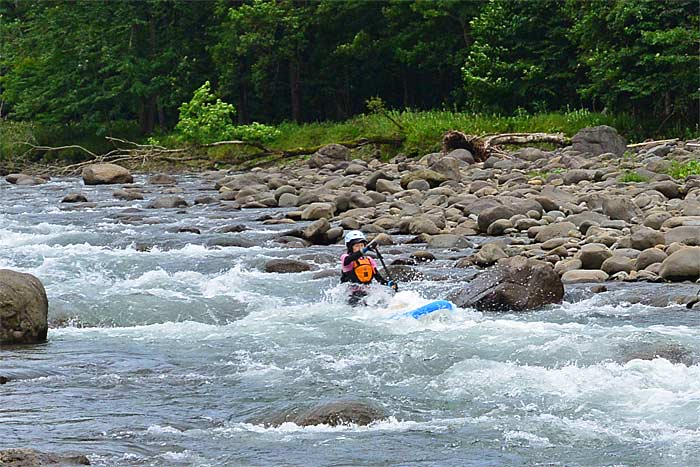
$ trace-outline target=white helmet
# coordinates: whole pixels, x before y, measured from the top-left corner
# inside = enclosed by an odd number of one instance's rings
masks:
[[[361,231],[357,230],[351,230],[345,235],[344,240],[346,246],[350,246],[350,244],[360,241],[366,242],[367,241],[365,236]]]

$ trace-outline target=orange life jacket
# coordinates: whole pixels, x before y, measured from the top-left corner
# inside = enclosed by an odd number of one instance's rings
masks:
[[[361,258],[354,262],[353,270],[358,280],[362,283],[368,283],[373,279],[374,269],[371,262],[369,258]]]

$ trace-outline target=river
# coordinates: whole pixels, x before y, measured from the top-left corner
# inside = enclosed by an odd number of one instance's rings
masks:
[[[671,287],[694,294],[692,285],[612,284],[608,293],[593,295],[584,287],[568,288],[564,304],[533,312],[517,314],[482,313],[472,310],[445,311],[420,320],[387,318],[398,310],[425,304],[464,284],[464,271],[451,268],[460,252],[436,251],[437,261],[419,268],[427,275],[424,281],[403,284],[398,296],[356,309],[345,304],[336,276],[316,277],[319,271],[336,269],[341,246],[289,249],[273,240],[290,225],[266,225],[261,219],[284,212],[280,209],[230,211],[217,204],[198,204],[185,209],[141,210],[156,193],[146,193],[146,201],[123,202],[112,197],[113,186],[84,187],[78,178],[57,178],[42,186],[22,187],[0,182],[0,267],[37,275],[47,289],[51,327],[46,345],[0,348],[0,374],[12,379],[0,388],[0,448],[31,447],[52,453],[85,453],[96,466],[684,466],[699,465],[700,437],[700,318],[682,306],[656,307],[629,303],[628,296],[655,295]],[[293,406],[350,398],[369,401],[384,408],[388,418],[366,426],[266,426],[255,421]],[[313,271],[294,274],[264,273],[263,264],[273,258],[300,258],[318,267]],[[642,359],[625,356],[661,346],[695,353],[689,365],[660,358]],[[195,176],[177,176],[186,200],[205,194],[216,195],[212,185]],[[81,190],[95,206],[89,207],[60,203],[64,195]],[[384,248],[388,262],[421,248],[420,244]],[[232,237],[253,242],[253,247],[215,246]],[[237,234],[216,231],[234,223],[250,228]],[[197,227],[202,234],[178,231],[184,227]]]

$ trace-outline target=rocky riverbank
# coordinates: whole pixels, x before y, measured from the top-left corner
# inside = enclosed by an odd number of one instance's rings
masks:
[[[427,252],[415,261],[430,260],[430,248],[458,250],[473,245],[469,237],[484,236],[494,239],[478,243],[475,253],[457,259],[455,266],[485,268],[505,258],[519,256],[541,260],[551,265],[564,283],[619,281],[696,281],[700,276],[700,176],[695,175],[677,181],[667,174],[670,165],[700,159],[698,145],[679,141],[640,145],[628,150],[623,138],[611,127],[586,128],[573,138],[573,145],[551,151],[530,147],[477,163],[467,149],[456,149],[447,154],[433,153],[416,160],[398,156],[387,163],[354,159],[351,151],[340,145],[327,145],[305,162],[241,173],[207,172],[200,175],[204,187],[211,183],[219,195],[204,195],[189,201],[179,196],[174,178],[164,175],[150,177],[149,184],[160,187],[161,196],[151,200],[146,207],[182,209],[193,203],[218,204],[225,210],[282,207],[290,209],[283,215],[270,216],[266,224],[290,224],[290,231],[276,240],[290,247],[339,243],[346,229],[360,229],[371,236],[382,234],[382,243],[395,243],[393,235],[411,235],[410,244],[426,244]],[[124,168],[107,164],[87,167],[83,172],[84,184],[125,184],[112,195],[125,202],[144,199],[143,187],[129,184],[133,178]],[[25,184],[42,183],[45,179],[12,173],[5,178],[11,183]],[[303,264],[271,264],[269,270],[290,272],[306,269]],[[62,200],[84,205],[90,201],[78,191]],[[643,182],[632,183],[623,181],[630,173]],[[302,228],[293,227],[299,221],[311,221]],[[188,232],[198,233],[194,225]]]

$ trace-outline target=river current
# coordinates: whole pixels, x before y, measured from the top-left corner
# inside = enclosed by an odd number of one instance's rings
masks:
[[[522,314],[482,313],[468,309],[434,314],[421,319],[387,319],[397,311],[417,307],[465,284],[465,271],[451,268],[456,258],[470,252],[433,251],[438,260],[420,267],[427,280],[401,284],[401,291],[393,298],[380,290],[373,306],[354,308],[347,306],[336,274],[318,278],[319,271],[337,270],[341,246],[288,248],[273,240],[290,225],[267,225],[263,218],[284,214],[282,209],[230,211],[217,204],[199,204],[183,209],[142,209],[162,189],[144,184],[146,200],[125,202],[112,198],[113,186],[84,187],[78,178],[58,178],[43,186],[23,187],[0,182],[0,267],[30,273],[42,280],[48,294],[51,327],[46,345],[0,348],[0,374],[12,379],[0,388],[0,448],[31,447],[51,453],[83,453],[100,466],[700,466],[700,317],[679,305],[656,307],[630,303],[629,296],[654,295],[671,287],[693,294],[698,286],[678,284],[613,284],[607,293],[592,295],[583,288],[568,288],[564,304]],[[257,421],[291,407],[345,399],[362,399],[383,407],[388,417],[367,426],[269,426]],[[265,273],[263,265],[272,258],[302,259],[316,266],[314,271],[292,274]],[[212,183],[193,176],[179,176],[177,185],[188,202],[204,194],[215,196]],[[628,358],[633,353],[663,347],[686,349],[695,359],[685,364],[661,358]],[[383,249],[387,263],[425,245],[407,245]],[[64,195],[81,190],[95,206],[60,203]],[[250,230],[221,234],[221,227],[242,224]],[[253,242],[253,247],[222,246],[232,239]],[[178,231],[184,227],[197,227],[202,234]]]

